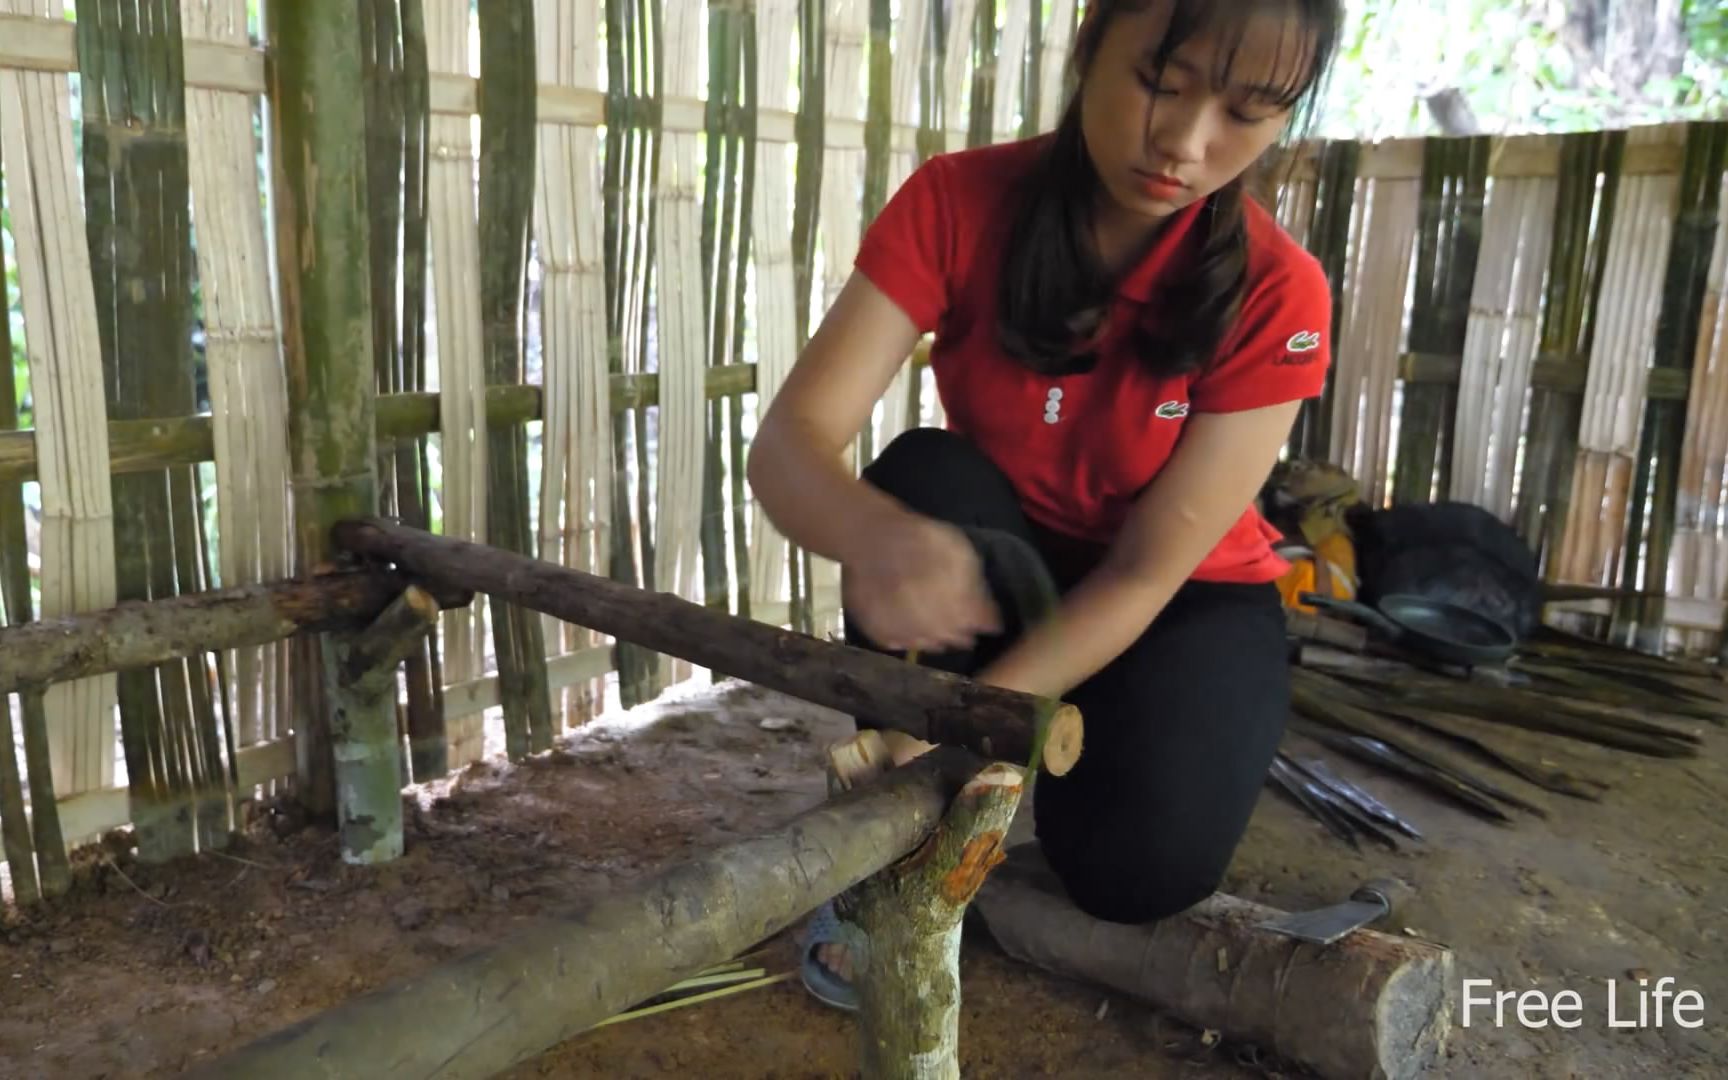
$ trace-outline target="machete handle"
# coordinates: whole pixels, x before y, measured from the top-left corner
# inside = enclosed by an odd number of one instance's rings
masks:
[[[1371,903],[1381,903],[1386,909],[1387,916],[1402,907],[1414,894],[1414,888],[1400,880],[1390,877],[1373,879],[1362,884],[1350,895],[1352,900]]]

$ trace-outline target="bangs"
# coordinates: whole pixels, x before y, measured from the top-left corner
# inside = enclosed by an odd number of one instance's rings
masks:
[[[1164,38],[1154,52],[1153,62],[1161,68],[1188,42],[1205,37],[1217,43],[1215,69],[1209,73],[1215,89],[1222,91],[1233,86],[1245,86],[1256,100],[1281,109],[1291,109],[1309,95],[1327,62],[1337,32],[1327,5],[1306,0],[1172,0],[1172,13]]]

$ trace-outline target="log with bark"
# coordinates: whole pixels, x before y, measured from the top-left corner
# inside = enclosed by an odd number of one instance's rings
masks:
[[[0,628],[0,694],[109,672],[146,667],[199,653],[268,644],[297,635],[367,626],[415,581],[411,577],[390,570],[345,570],[305,579],[192,594],[146,602],[130,602],[106,609]],[[469,603],[472,594],[459,589],[422,585],[442,607],[458,607]]]
[[[919,849],[943,817],[958,791],[978,774],[979,762],[964,751],[941,747],[919,760],[821,804],[778,829],[720,847],[656,876],[595,897],[491,947],[332,1008],[247,1045],[192,1072],[195,1077],[246,1077],[252,1080],[439,1076],[442,1080],[490,1076],[572,1037],[783,930],[824,902]]]
[[[1026,771],[1005,763],[992,763],[966,784],[929,840],[909,858],[864,881],[838,902],[838,910],[858,928],[863,939],[852,953],[859,1003],[860,1066],[865,1078],[908,1077],[918,1080],[955,1080],[959,1079],[960,951],[963,914],[989,872],[1002,860],[1002,845],[1026,787]],[[830,784],[840,789],[864,782],[890,767],[891,757],[877,732],[866,731],[830,753]]]
[[[891,656],[830,642],[537,559],[378,520],[341,522],[334,530],[335,544],[357,555],[390,561],[413,573],[492,595],[692,663],[881,724],[930,742],[967,748],[987,759],[1029,763],[1036,747],[1040,765],[1054,775],[1066,774],[1081,754],[1082,720],[1077,708],[911,664]]]
[[[1414,1077],[1443,1057],[1454,1007],[1454,955],[1440,945],[1363,928],[1323,947],[1261,929],[1258,925],[1282,912],[1219,892],[1181,914],[1147,925],[1117,924],[1091,918],[1075,907],[1030,845],[1017,847],[983,886],[975,902],[992,936],[1011,957],[1057,974],[1116,991],[1193,1024],[1301,1064],[1332,1080]]]

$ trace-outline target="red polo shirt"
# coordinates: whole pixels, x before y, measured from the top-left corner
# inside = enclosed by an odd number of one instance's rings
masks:
[[[1030,519],[1055,532],[1106,544],[1115,537],[1136,498],[1163,467],[1191,413],[1240,411],[1319,395],[1330,359],[1330,290],[1320,265],[1256,202],[1245,203],[1249,242],[1248,283],[1239,321],[1212,367],[1189,376],[1161,377],[1149,373],[1121,332],[1105,343],[1096,365],[1086,373],[1052,377],[1036,374],[1009,357],[995,341],[999,255],[1010,211],[1005,201],[1043,143],[1041,138],[934,156],[913,173],[866,230],[855,266],[904,310],[921,331],[936,333],[930,359],[949,428],[975,442],[1010,478]],[[1204,209],[1197,205],[1177,213],[1119,287],[1114,327],[1156,316],[1161,286],[1187,272],[1204,237],[1193,227]],[[1197,580],[1255,583],[1273,581],[1289,567],[1270,547],[1278,535],[1250,506],[1192,575]]]

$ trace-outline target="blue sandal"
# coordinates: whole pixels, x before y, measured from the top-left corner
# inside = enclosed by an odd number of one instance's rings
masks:
[[[815,910],[808,928],[800,971],[803,986],[818,1000],[832,1007],[846,1011],[857,1011],[858,997],[854,986],[821,963],[816,952],[821,945],[836,944],[847,946],[854,953],[854,968],[862,958],[861,951],[865,944],[864,936],[858,926],[840,919],[832,900]]]

